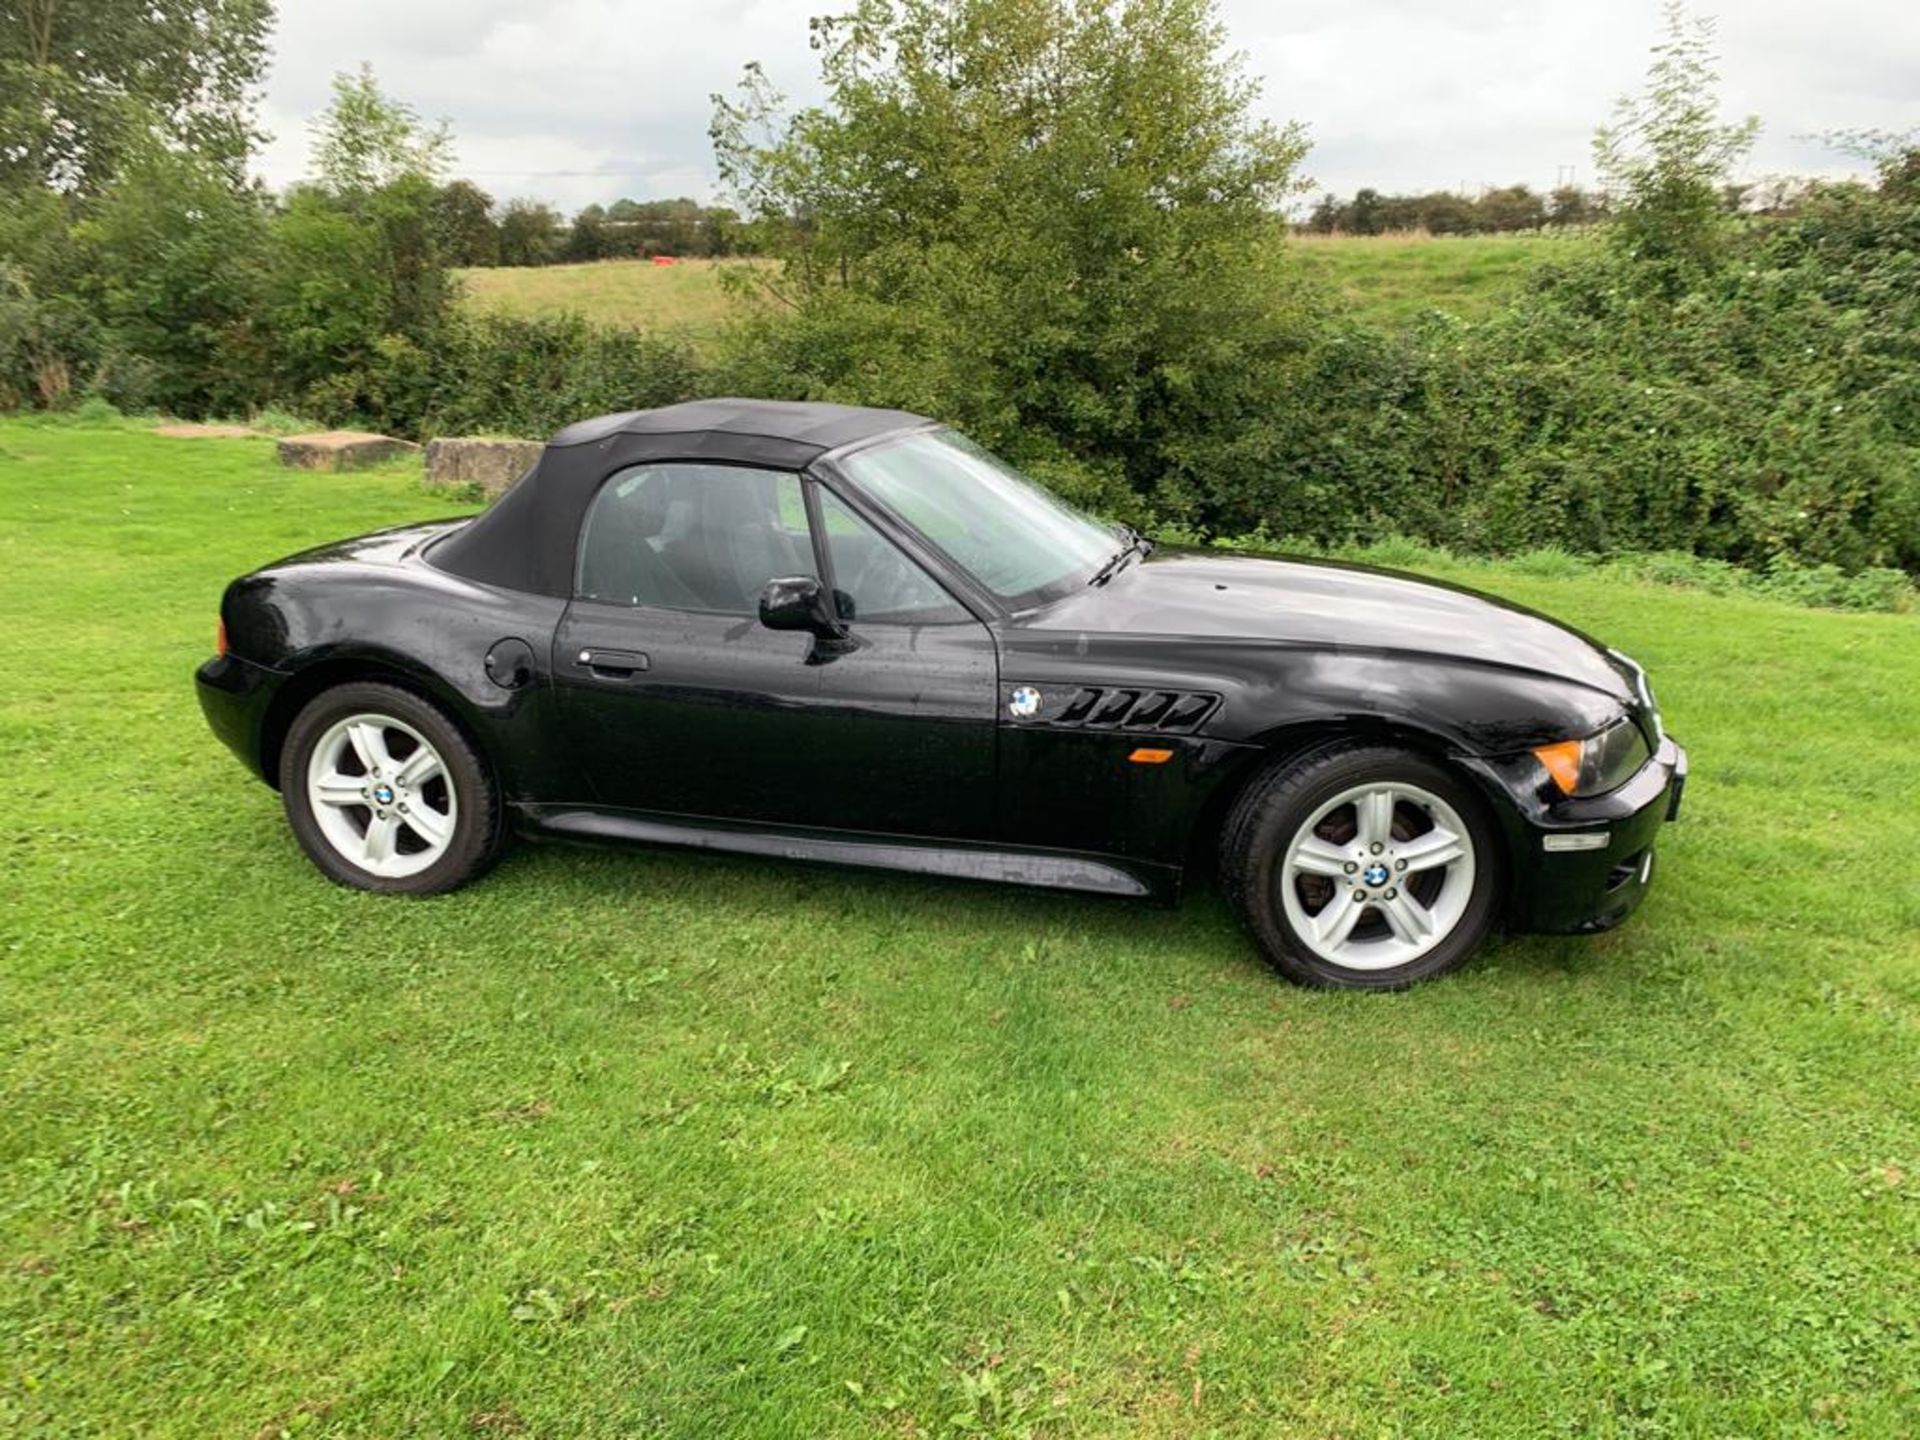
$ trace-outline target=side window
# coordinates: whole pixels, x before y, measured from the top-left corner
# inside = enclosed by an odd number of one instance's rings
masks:
[[[726,465],[679,463],[640,466],[617,474],[603,485],[589,510],[580,543],[576,579],[577,597],[614,604],[745,615],[756,614],[760,592],[771,578],[816,574],[799,477],[791,474]]]
[[[836,606],[842,620],[881,623],[936,624],[964,622],[972,617],[898,548],[824,487],[817,487],[826,550],[834,580]]]

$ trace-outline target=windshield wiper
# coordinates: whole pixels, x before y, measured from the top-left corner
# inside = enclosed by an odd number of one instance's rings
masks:
[[[1120,530],[1124,543],[1123,548],[1107,559],[1088,580],[1089,587],[1103,585],[1119,572],[1130,558],[1136,555],[1144,556],[1152,551],[1153,543],[1130,525],[1121,525]]]

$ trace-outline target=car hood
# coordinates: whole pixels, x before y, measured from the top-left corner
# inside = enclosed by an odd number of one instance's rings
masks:
[[[1575,682],[1628,702],[1633,694],[1630,683],[1596,641],[1523,607],[1466,588],[1370,567],[1327,561],[1273,558],[1162,547],[1101,585],[1035,612],[1027,624],[1041,629],[1221,639],[1263,640],[1298,647],[1392,653],[1515,669]]]

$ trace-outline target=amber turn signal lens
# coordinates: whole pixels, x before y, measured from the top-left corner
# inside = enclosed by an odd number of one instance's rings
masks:
[[[227,632],[223,616],[216,621],[216,655],[223,657],[228,654],[229,646]]]
[[[1563,794],[1573,795],[1578,789],[1584,744],[1581,740],[1571,740],[1534,748],[1533,753],[1540,761]]]
[[[1131,763],[1155,765],[1166,763],[1173,758],[1174,751],[1168,748],[1136,748],[1128,757]]]

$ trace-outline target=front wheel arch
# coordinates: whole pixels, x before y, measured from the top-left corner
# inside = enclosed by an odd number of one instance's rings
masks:
[[[1268,961],[1297,984],[1368,990],[1398,989],[1447,972],[1470,960],[1501,915],[1510,877],[1508,851],[1497,814],[1460,766],[1403,745],[1336,737],[1285,759],[1262,765],[1241,792],[1219,835],[1221,890]],[[1441,885],[1469,887],[1442,930],[1432,924],[1450,890],[1416,897],[1434,910],[1415,909],[1426,929],[1425,939],[1388,919],[1392,935],[1369,936],[1356,955],[1332,954],[1307,930],[1290,895],[1275,899],[1273,875],[1315,817],[1373,787],[1395,790],[1458,835],[1442,835],[1449,858],[1424,864],[1402,849],[1421,880],[1440,873],[1442,863],[1453,875]],[[1381,842],[1370,845],[1383,878],[1362,878],[1349,857],[1344,881],[1336,868],[1324,870],[1325,854],[1282,878],[1290,888],[1293,874],[1333,877],[1319,884],[1332,891],[1315,915],[1348,898],[1339,886],[1358,887],[1351,898],[1370,902],[1348,912],[1377,925],[1380,887],[1391,885],[1412,894],[1415,875],[1391,881],[1386,866],[1397,846],[1419,846],[1421,831],[1406,835],[1395,818],[1392,837],[1374,820]],[[1369,822],[1356,800],[1348,813],[1347,833],[1313,841],[1324,851],[1353,844],[1354,823],[1365,841]],[[1401,941],[1421,947],[1397,957],[1376,947]],[[1344,949],[1351,922],[1325,943]],[[1369,863],[1365,852],[1354,850],[1358,863]],[[1455,840],[1468,837],[1463,853]]]
[[[1510,799],[1476,768],[1455,763],[1451,744],[1433,732],[1388,719],[1354,717],[1277,727],[1254,738],[1258,750],[1249,753],[1230,777],[1216,787],[1196,815],[1189,837],[1187,871],[1189,878],[1209,877],[1218,880],[1219,838],[1226,821],[1243,795],[1278,766],[1284,766],[1325,745],[1348,742],[1384,745],[1408,750],[1440,765],[1477,793],[1493,817],[1501,882],[1497,908],[1502,916],[1512,909],[1517,868]]]

